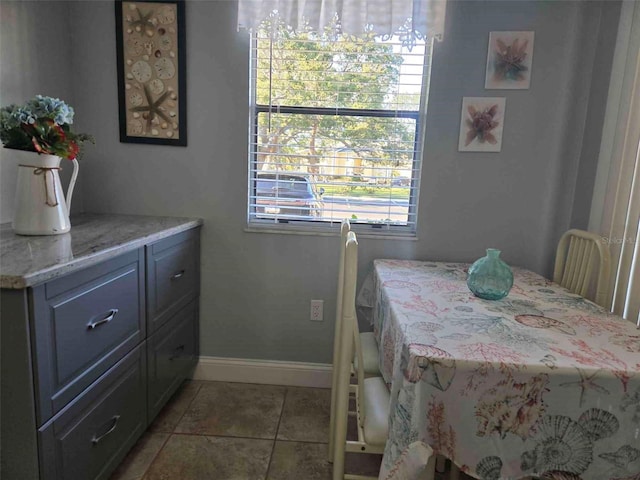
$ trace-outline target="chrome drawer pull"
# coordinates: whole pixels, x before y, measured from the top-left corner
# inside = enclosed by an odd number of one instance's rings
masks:
[[[184,269],[175,274],[170,277],[170,280],[176,280],[180,278],[184,275],[185,271]]]
[[[169,361],[172,361],[180,357],[183,352],[185,348],[185,345],[183,344],[176,348],[175,348],[171,357],[169,357]]]
[[[108,425],[111,425],[105,433],[101,435],[96,437],[95,433],[94,436],[91,441],[93,445],[97,445],[101,440],[110,434],[116,429],[118,421],[120,417],[120,415],[115,415],[110,421]]]
[[[120,310],[116,309],[111,309],[107,315],[103,318],[101,320],[95,321],[90,322],[87,326],[88,330],[94,329],[103,324],[110,322],[115,316],[118,312]]]

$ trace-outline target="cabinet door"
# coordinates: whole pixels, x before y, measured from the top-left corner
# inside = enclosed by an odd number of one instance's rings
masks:
[[[154,334],[148,340],[148,414],[150,423],[182,382],[189,376],[198,359],[198,300],[197,298],[173,317]]]
[[[146,428],[146,419],[145,344],[143,343],[132,351],[39,430],[41,480],[106,480]]]
[[[199,250],[199,229],[193,229],[156,242],[146,247],[147,279],[147,324],[148,336],[155,331],[184,306],[199,294],[200,275],[199,270],[200,257]]]
[[[34,318],[32,324],[34,343],[37,382],[38,418],[39,427],[56,413],[145,338],[144,305],[144,273],[143,250],[139,249],[33,288]]]

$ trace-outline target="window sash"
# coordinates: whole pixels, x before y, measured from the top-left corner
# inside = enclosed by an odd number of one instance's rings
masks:
[[[314,230],[332,227],[344,218],[351,218],[353,224],[372,231],[415,236],[417,224],[417,217],[424,123],[432,47],[431,42],[426,42],[422,56],[420,92],[418,109],[381,108],[348,108],[331,106],[271,105],[257,102],[258,91],[257,71],[258,67],[257,50],[258,40],[254,34],[253,38],[251,80],[251,111],[248,189],[248,225],[254,227]],[[260,151],[260,115],[267,115],[270,123],[274,116],[287,114],[325,117],[399,119],[413,122],[411,133],[412,141],[409,147],[396,150],[384,150],[388,154],[412,154],[408,164],[394,170],[393,165],[376,165],[381,159],[374,156],[359,164],[368,163],[363,174],[353,175],[354,170],[350,169],[350,175],[344,175],[345,164],[337,166],[334,147],[333,164],[326,159],[333,156],[324,152],[323,161],[312,165],[323,172],[317,188],[327,188],[333,191],[339,186],[344,189],[354,189],[363,188],[367,191],[376,192],[376,196],[383,197],[380,192],[385,191],[384,197],[376,201],[360,200],[355,212],[361,220],[353,219],[354,206],[347,208],[335,199],[335,195],[325,194],[325,199],[333,198],[331,202],[324,202],[323,218],[306,215],[301,218],[295,214],[299,211],[307,213],[303,205],[287,205],[287,213],[278,212],[278,205],[272,205],[267,213],[263,207],[268,198],[256,189],[258,176],[264,173],[265,164],[270,164],[267,169],[284,173],[304,172],[311,165],[304,160],[310,154],[279,152],[270,154]],[[406,194],[406,206],[399,207],[397,198],[401,188]],[[369,215],[381,215],[387,219],[362,220]],[[280,157],[280,161],[260,161],[260,157]],[[345,195],[352,201],[358,198]],[[335,172],[343,169],[342,175]],[[352,175],[352,180],[343,178]],[[281,170],[286,166],[292,170]],[[296,156],[302,161],[296,162]]]

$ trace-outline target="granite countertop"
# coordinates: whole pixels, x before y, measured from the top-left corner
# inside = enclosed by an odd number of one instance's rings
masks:
[[[71,217],[71,231],[65,234],[46,236],[28,236],[16,235],[13,231],[10,223],[0,225],[0,288],[19,289],[35,285],[65,274],[100,262],[155,241],[198,226],[202,224],[202,220],[197,218],[166,217],[104,214],[82,214]]]

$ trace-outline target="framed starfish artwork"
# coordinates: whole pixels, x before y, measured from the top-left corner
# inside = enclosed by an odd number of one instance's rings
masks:
[[[526,89],[530,87],[534,40],[534,31],[516,31],[512,32],[502,31],[490,32],[485,83],[485,89]]]
[[[120,142],[187,146],[186,83],[185,6],[184,0],[153,0],[131,1],[115,0],[120,138]]]

